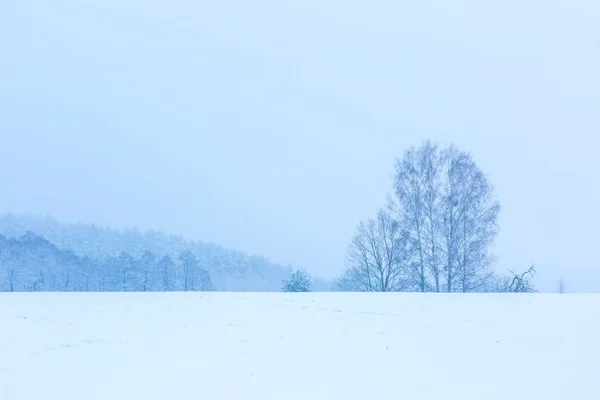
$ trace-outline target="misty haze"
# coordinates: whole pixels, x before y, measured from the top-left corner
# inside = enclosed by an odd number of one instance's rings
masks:
[[[0,3],[0,285],[0,399],[171,398],[207,395],[211,398],[379,398],[596,399],[600,393],[597,312],[600,306],[600,270],[597,259],[600,193],[597,176],[600,166],[600,1],[477,2],[307,1],[142,2],[138,0],[7,1]]]

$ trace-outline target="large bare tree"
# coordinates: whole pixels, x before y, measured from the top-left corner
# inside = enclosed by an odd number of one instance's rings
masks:
[[[394,196],[390,197],[389,208],[399,225],[406,230],[411,247],[415,249],[411,265],[413,285],[420,291],[433,291],[464,292],[480,290],[492,276],[488,268],[492,259],[490,249],[497,232],[497,218],[500,208],[492,187],[485,175],[478,167],[470,154],[451,146],[442,149],[427,140],[420,148],[411,147],[396,163],[396,172],[394,182]]]
[[[408,268],[412,256],[407,234],[395,220],[386,211],[380,211],[376,217],[360,223],[348,249],[346,263],[346,268],[342,276],[335,284],[335,289],[347,291],[380,292],[397,291],[405,290],[410,283]]]

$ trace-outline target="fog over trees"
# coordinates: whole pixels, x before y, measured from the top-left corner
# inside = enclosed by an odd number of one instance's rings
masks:
[[[120,231],[96,226],[92,224],[62,224],[53,219],[30,216],[16,216],[8,214],[0,218],[0,290],[57,290],[132,291],[179,290],[280,291],[282,282],[290,276],[293,267],[273,263],[262,257],[250,255],[209,243],[189,241],[179,236],[169,235],[156,231],[142,232],[135,230]]]
[[[59,248],[42,237],[29,231],[18,238],[7,238],[0,235],[0,291],[99,291],[103,292],[126,291],[159,291],[214,290],[208,271],[200,266],[195,257],[185,253],[175,262],[167,255],[159,259],[151,252],[145,252],[141,257],[137,258],[126,252],[122,252],[117,256],[108,256],[104,258],[79,257],[72,251]]]

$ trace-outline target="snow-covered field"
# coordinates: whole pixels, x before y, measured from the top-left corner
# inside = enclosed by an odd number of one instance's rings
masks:
[[[528,399],[600,399],[600,295],[449,295],[324,293],[295,294],[265,293],[0,293],[0,399],[112,400],[129,399],[457,399]]]

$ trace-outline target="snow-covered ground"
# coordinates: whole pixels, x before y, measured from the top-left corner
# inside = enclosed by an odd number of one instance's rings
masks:
[[[1,293],[0,298],[0,399],[55,400],[186,399],[462,399],[529,399],[600,399],[600,295],[450,295],[329,293],[295,294],[269,293],[29,293]]]

